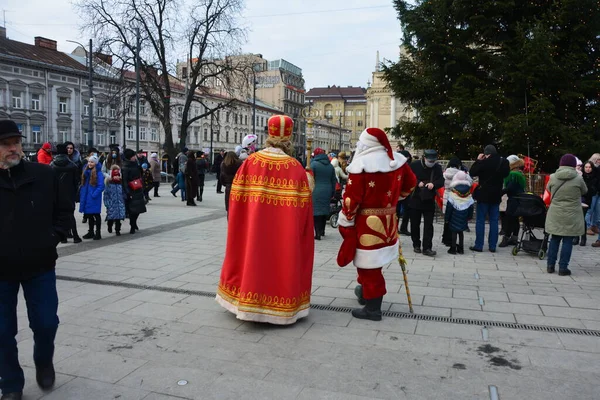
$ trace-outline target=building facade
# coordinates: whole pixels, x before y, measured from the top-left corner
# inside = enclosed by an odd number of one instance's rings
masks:
[[[353,149],[361,132],[366,128],[366,112],[367,108],[366,89],[359,87],[339,87],[334,85],[329,87],[315,88],[310,89],[306,94],[305,99],[305,105],[311,109],[311,114],[316,115],[317,119],[325,120],[351,132],[348,142],[343,145]]]
[[[323,120],[317,119],[313,121],[313,133],[314,137],[313,142],[313,150],[316,148],[321,148],[328,152],[334,152],[339,153],[340,151],[351,152],[350,143],[352,132],[350,129],[341,128],[325,119]]]
[[[385,130],[396,126],[399,120],[414,120],[416,116],[415,112],[409,107],[396,98],[384,79],[383,72],[380,71],[379,53],[377,53],[376,66],[375,70],[372,74],[372,82],[366,91],[367,105],[367,122],[369,127],[376,127]],[[397,138],[387,135],[391,143],[404,142],[403,138]]]

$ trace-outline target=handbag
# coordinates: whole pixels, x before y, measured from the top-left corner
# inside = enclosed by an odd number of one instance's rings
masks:
[[[427,201],[432,200],[435,198],[436,192],[434,189],[429,189],[425,186],[421,188],[420,189],[420,197],[422,201]],[[433,181],[433,174],[434,172],[432,167],[432,169],[430,179],[428,183],[432,183]]]
[[[140,190],[144,187],[140,178],[136,178],[138,179],[133,180],[128,183],[129,188],[133,191]]]

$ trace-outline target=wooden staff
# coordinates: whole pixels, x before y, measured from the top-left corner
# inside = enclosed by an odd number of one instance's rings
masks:
[[[407,274],[406,267],[407,262],[403,255],[401,243],[399,235],[398,236],[398,253],[399,251],[398,262],[402,270],[405,287],[406,292],[408,301],[409,310],[412,315],[414,312],[412,304],[412,301],[408,284]]]

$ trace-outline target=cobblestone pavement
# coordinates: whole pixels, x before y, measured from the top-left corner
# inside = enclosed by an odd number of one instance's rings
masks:
[[[206,187],[204,202],[193,208],[172,197],[163,184],[160,197],[153,200],[139,220],[141,231],[131,236],[126,228],[121,238],[107,233],[103,225],[103,240],[61,245],[58,267],[61,323],[57,338],[56,356],[57,382],[53,392],[43,393],[36,387],[32,356],[32,338],[22,297],[19,306],[19,349],[26,376],[25,399],[344,399],[490,399],[490,386],[495,386],[503,399],[598,399],[600,376],[600,337],[585,332],[567,333],[556,330],[545,332],[494,326],[385,317],[381,323],[356,320],[347,312],[311,310],[309,317],[288,328],[241,322],[218,306],[211,297],[167,292],[166,288],[215,293],[224,254],[227,227],[222,195],[215,193],[214,181]],[[409,282],[416,314],[600,331],[600,262],[596,248],[576,247],[573,253],[570,278],[545,274],[545,262],[524,252],[512,257],[510,249],[453,256],[437,243],[435,259],[413,254],[409,237],[402,240],[409,265]],[[358,306],[354,296],[355,268],[338,268],[334,261],[342,239],[330,226],[323,241],[316,242],[312,303],[339,307]],[[401,271],[396,264],[385,269],[388,288],[383,307],[390,311],[408,312]],[[162,290],[122,287],[119,283],[154,286]],[[64,278],[96,279],[108,284],[93,284]],[[269,253],[257,238],[257,252]],[[465,245],[473,243],[474,234],[467,234]],[[436,225],[436,241],[441,233],[441,225]]]

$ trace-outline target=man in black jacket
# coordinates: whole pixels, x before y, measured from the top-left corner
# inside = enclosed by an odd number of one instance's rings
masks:
[[[433,257],[437,254],[432,248],[432,242],[434,233],[433,222],[435,211],[435,197],[439,188],[443,187],[444,183],[444,179],[442,169],[437,160],[438,156],[436,150],[425,150],[423,159],[415,161],[411,163],[411,168],[417,179],[418,183],[410,199],[409,205],[410,209],[411,236],[415,253],[421,253],[420,223],[422,216],[424,221],[422,254]]]
[[[58,182],[58,198],[60,210],[70,210],[70,224],[69,228],[73,238],[74,243],[79,243],[83,241],[78,235],[77,226],[74,215],[77,191],[81,177],[81,171],[75,163],[68,157],[67,145],[63,144],[56,145],[57,152],[50,166],[54,169]],[[62,239],[62,243],[67,243],[67,237]]]
[[[19,364],[16,338],[17,330],[17,302],[19,288],[22,286],[27,305],[29,322],[34,338],[34,360],[38,385],[43,389],[48,389],[54,384],[55,376],[53,364],[54,340],[59,322],[57,314],[58,302],[56,287],[55,265],[57,257],[56,246],[65,235],[68,228],[69,211],[61,209],[58,200],[58,183],[53,170],[50,166],[24,161],[21,142],[22,137],[14,121],[4,120],[0,122],[0,250],[2,254],[0,269],[0,385],[4,400],[21,400],[24,383],[24,374]]]
[[[222,184],[220,176],[221,174],[221,165],[224,159],[224,150],[220,150],[219,154],[214,158],[213,168],[213,172],[217,173],[216,174],[217,180],[217,185],[216,192],[219,193],[223,193],[222,188]]]
[[[479,185],[475,192],[473,197],[477,201],[476,216],[476,238],[474,246],[469,247],[473,251],[482,252],[484,243],[486,217],[489,217],[490,232],[488,238],[489,252],[495,252],[498,240],[499,205],[502,197],[503,182],[504,178],[508,176],[510,169],[508,160],[499,156],[496,149],[493,145],[489,145],[484,148],[484,153],[480,154],[470,170],[471,177],[479,177]]]

